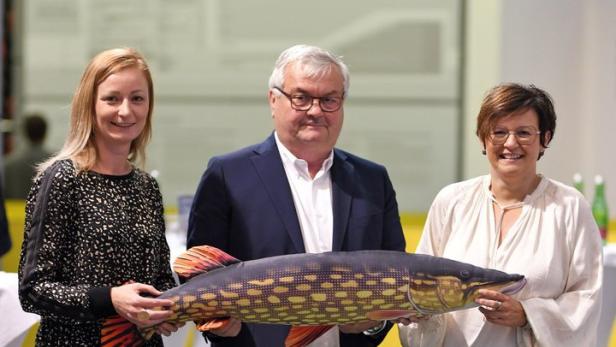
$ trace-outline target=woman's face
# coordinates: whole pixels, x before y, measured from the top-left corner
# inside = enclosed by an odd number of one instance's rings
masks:
[[[95,126],[95,140],[98,147],[103,147],[113,150],[119,149],[129,151],[131,142],[137,138],[144,129],[149,111],[149,93],[147,81],[142,71],[136,68],[126,68],[109,76],[98,86],[95,104],[96,121]]]
[[[516,113],[505,117],[497,121],[494,125],[485,141],[486,154],[489,161],[491,174],[499,176],[503,178],[510,177],[522,177],[527,175],[532,176],[536,175],[536,166],[540,151],[544,149],[541,144],[539,137],[543,134],[537,134],[539,131],[539,123],[537,114],[533,109],[529,109],[520,113]]]

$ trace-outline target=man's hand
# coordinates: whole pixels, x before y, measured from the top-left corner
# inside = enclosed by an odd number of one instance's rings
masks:
[[[378,327],[382,326],[383,322],[377,321],[366,321],[368,322],[352,323],[346,324],[338,326],[340,331],[347,334],[354,334],[361,333],[371,328]]]
[[[209,332],[222,337],[233,337],[238,335],[241,329],[241,321],[235,318],[229,318],[228,322],[224,325],[219,328],[209,330]]]

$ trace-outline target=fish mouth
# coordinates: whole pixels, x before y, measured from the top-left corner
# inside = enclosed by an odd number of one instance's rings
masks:
[[[520,291],[527,283],[527,282],[526,278],[520,275],[521,278],[515,282],[503,288],[502,293],[509,296],[514,294]]]

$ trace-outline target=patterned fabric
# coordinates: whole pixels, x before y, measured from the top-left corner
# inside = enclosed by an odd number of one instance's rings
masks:
[[[99,344],[100,338],[101,318],[115,314],[110,296],[111,287],[132,281],[149,284],[162,291],[175,286],[169,265],[169,251],[165,238],[162,198],[155,179],[136,168],[128,175],[118,176],[104,175],[89,171],[77,175],[72,161],[66,160],[58,162],[48,169],[34,184],[27,199],[25,233],[19,268],[20,288],[20,299],[24,310],[42,315],[41,324],[37,337],[37,345],[95,346]],[[163,346],[159,337],[148,342],[152,346]]]

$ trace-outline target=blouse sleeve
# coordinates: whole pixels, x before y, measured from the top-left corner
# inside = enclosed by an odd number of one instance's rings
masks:
[[[568,230],[568,242],[571,256],[565,263],[553,265],[568,268],[567,274],[567,280],[562,294],[554,298],[547,298],[535,297],[521,302],[526,313],[530,329],[518,329],[518,342],[522,345],[559,346],[571,346],[594,345],[600,313],[602,297],[601,293],[603,276],[602,248],[598,230],[589,206],[581,197],[577,204],[565,212],[565,226]]]
[[[165,230],[164,207],[162,197],[158,185],[154,179],[153,182],[155,199],[157,200],[156,207],[158,210],[158,221],[159,227],[155,229],[162,231],[157,236],[157,243],[159,246],[158,251],[160,252],[158,268],[157,274],[154,283],[154,287],[160,291],[165,291],[176,286],[176,282],[171,271],[170,264],[170,250],[165,235]]]
[[[23,310],[45,316],[54,316],[58,318],[70,317],[81,320],[92,320],[109,314],[110,288],[92,288],[86,285],[69,285],[70,281],[61,271],[62,262],[70,261],[70,255],[67,249],[74,229],[72,222],[75,216],[75,210],[72,199],[75,175],[74,170],[61,162],[57,162],[49,168],[33,186],[27,201],[24,240],[22,246],[19,268],[19,295]],[[97,292],[98,303],[91,303],[89,291]]]

